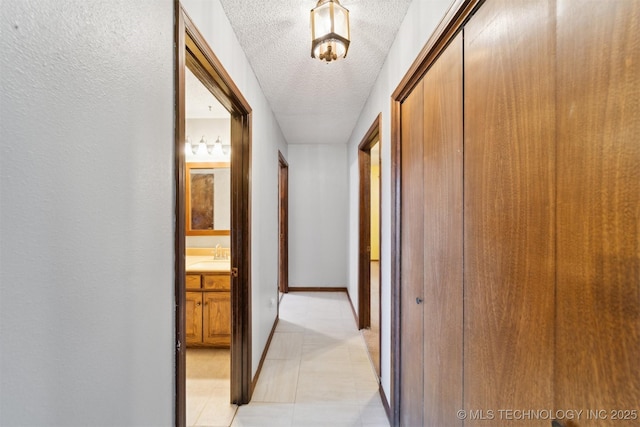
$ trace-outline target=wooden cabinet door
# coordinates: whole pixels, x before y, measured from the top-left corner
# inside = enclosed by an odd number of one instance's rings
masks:
[[[487,0],[464,27],[464,145],[464,264],[465,329],[464,334],[464,408],[470,410],[494,410],[516,408],[551,408],[553,404],[555,291],[555,89],[555,6],[549,0]],[[464,423],[465,427],[504,425],[501,419],[484,420],[469,418]],[[517,425],[549,427],[549,420],[528,420]]]
[[[186,292],[186,304],[185,308],[186,316],[185,330],[186,342],[188,344],[197,344],[202,342],[202,292]]]
[[[203,321],[203,343],[218,346],[230,346],[231,322],[231,315],[230,292],[203,292],[203,302],[204,306]]]
[[[558,86],[558,212],[558,249],[555,404],[557,409],[579,408],[605,411],[589,418],[584,414],[577,426],[627,426],[640,424],[628,410],[640,409],[640,6],[640,2],[631,0],[592,1],[580,8],[572,0],[559,0],[558,5]]]

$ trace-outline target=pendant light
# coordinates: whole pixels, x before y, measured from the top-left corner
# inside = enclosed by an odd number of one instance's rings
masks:
[[[327,63],[346,57],[350,42],[349,11],[340,4],[339,0],[318,0],[316,7],[311,10],[311,27],[312,37],[311,56]]]

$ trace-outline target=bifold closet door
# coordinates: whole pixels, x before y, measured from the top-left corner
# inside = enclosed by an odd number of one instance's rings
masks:
[[[423,153],[423,86],[422,81],[401,105],[401,180],[402,186],[401,209],[401,254],[400,323],[401,333],[400,342],[401,374],[400,409],[402,426],[423,426],[423,312],[422,305],[416,303],[417,299],[423,299],[424,265],[423,267],[424,252]]]
[[[455,415],[462,407],[462,358],[463,308],[462,257],[463,253],[462,178],[463,155],[462,56],[462,34],[459,33],[424,76],[424,295],[423,309],[424,313],[424,426],[441,427],[462,426],[462,421]]]
[[[402,105],[402,224],[401,343],[401,426],[461,427],[462,421],[455,415],[462,406],[462,135],[462,35],[460,34],[447,47]]]
[[[640,414],[633,415],[632,410],[640,411],[640,2],[633,0],[592,1],[578,8],[573,0],[560,0],[558,4],[558,212],[557,334],[555,403],[558,409],[584,409],[585,413],[576,425],[583,426],[623,426],[640,425]],[[587,416],[587,409],[605,411]]]
[[[464,427],[507,425],[550,426],[550,420],[504,420],[500,409],[552,409],[554,379],[555,187],[555,6],[548,0],[487,0],[464,27],[464,201],[464,290],[465,294],[464,335],[464,408],[468,411],[483,411],[467,418]]]

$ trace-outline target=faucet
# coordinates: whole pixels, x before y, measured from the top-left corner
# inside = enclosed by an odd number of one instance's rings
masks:
[[[215,248],[214,256],[214,260],[219,259],[220,257],[220,244],[217,244]]]

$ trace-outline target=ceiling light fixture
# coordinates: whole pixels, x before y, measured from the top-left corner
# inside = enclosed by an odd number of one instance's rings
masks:
[[[349,11],[340,4],[339,0],[318,0],[316,7],[311,10],[311,23],[312,41],[311,54],[312,58],[317,58],[328,63],[346,57],[350,42]]]
[[[215,141],[216,142],[212,142],[203,135],[200,141],[193,140],[187,135],[185,142],[185,146],[186,152],[190,151],[195,156],[207,156],[207,154],[213,157],[214,161],[229,161],[230,157],[230,144],[223,144],[219,135]]]

